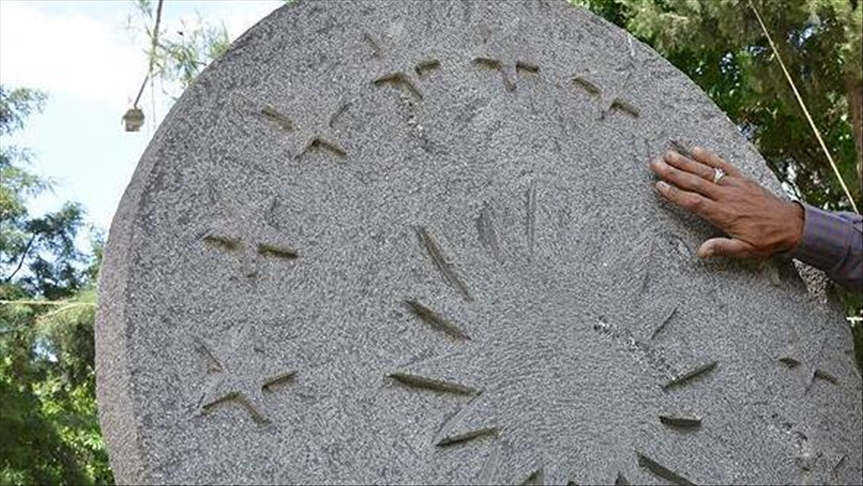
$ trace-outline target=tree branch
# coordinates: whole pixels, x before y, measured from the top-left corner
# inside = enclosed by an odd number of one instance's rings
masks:
[[[0,300],[0,304],[9,305],[9,304],[16,305],[28,305],[51,306],[96,306],[96,303],[86,302],[78,302],[70,303],[67,301],[58,301],[36,300]]]
[[[151,42],[151,47],[148,72],[145,77],[140,88],[133,105],[136,109],[141,96],[148,81],[152,75],[155,51],[158,45],[159,26],[160,26],[163,4],[163,0],[159,0],[157,7],[156,19],[152,33]]]
[[[863,80],[859,79],[857,73],[851,72],[845,72],[845,76],[846,95],[849,107],[850,120],[856,153],[856,165],[858,181],[863,183]],[[859,192],[860,186],[857,184],[855,192]]]
[[[9,283],[16,274],[20,271],[27,256],[35,240],[39,233],[32,235],[24,249],[21,255],[18,263],[15,269],[11,274],[4,278],[4,283]]]

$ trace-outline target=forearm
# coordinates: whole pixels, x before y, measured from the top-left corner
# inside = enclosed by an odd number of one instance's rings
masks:
[[[824,271],[832,280],[852,291],[863,291],[863,220],[860,215],[846,213],[842,215],[825,211],[803,204],[805,213],[803,233],[799,242],[787,255]]]

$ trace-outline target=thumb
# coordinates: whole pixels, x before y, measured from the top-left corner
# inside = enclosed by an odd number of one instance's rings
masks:
[[[705,258],[716,256],[725,256],[735,258],[747,258],[753,256],[756,250],[754,246],[741,240],[726,238],[713,238],[704,242],[698,249],[698,257]]]

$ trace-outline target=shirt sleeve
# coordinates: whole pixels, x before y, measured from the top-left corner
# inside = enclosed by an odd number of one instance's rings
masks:
[[[788,256],[825,271],[830,278],[847,289],[858,292],[863,291],[863,216],[848,212],[835,213],[822,210],[802,203],[804,210],[804,227],[802,236],[796,247],[789,252]]]

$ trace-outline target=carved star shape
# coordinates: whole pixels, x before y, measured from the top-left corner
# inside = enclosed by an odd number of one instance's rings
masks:
[[[825,340],[823,336],[809,336],[801,340],[796,332],[794,339],[779,356],[777,359],[797,375],[803,386],[803,394],[807,393],[817,378],[832,384],[838,384],[838,378],[828,371],[820,367]]]
[[[837,480],[836,476],[836,472],[847,459],[846,455],[828,447],[817,450],[808,444],[793,457],[801,472],[799,484],[835,484]]]
[[[203,242],[233,253],[238,253],[242,273],[245,277],[253,278],[258,275],[261,258],[276,258],[290,260],[298,258],[300,254],[284,242],[284,235],[267,221],[268,213],[273,211],[275,204],[275,198],[268,198],[262,203],[255,205],[253,209],[238,213],[230,208],[223,209],[224,217],[220,220],[214,222],[203,238]]]
[[[514,37],[502,36],[488,43],[472,57],[472,61],[475,65],[499,71],[504,85],[507,91],[513,92],[517,90],[518,74],[538,74],[540,70],[539,64],[532,60],[531,54],[527,52],[520,46],[524,44]]]
[[[404,64],[390,60],[380,71],[384,74],[377,76],[372,82],[378,86],[391,85],[403,87],[417,99],[422,100],[424,96],[419,86],[419,79],[428,72],[440,67],[440,62],[436,59],[429,58],[418,61]]]
[[[624,88],[610,88],[606,86],[601,86],[598,80],[599,76],[595,73],[591,72],[576,74],[572,78],[572,83],[575,89],[582,91],[595,99],[600,108],[599,113],[599,120],[603,120],[613,113],[621,113],[632,118],[640,118],[640,110],[634,103],[622,94]],[[624,80],[623,85],[625,86],[628,81]]]
[[[393,57],[383,55],[384,51],[381,47],[382,42],[367,34],[363,37],[373,48],[375,53],[374,57],[380,59],[380,67],[376,70],[377,74],[373,78],[373,83],[377,86],[385,86],[389,85],[404,89],[418,100],[422,100],[424,96],[419,84],[420,79],[424,77],[430,72],[440,67],[439,57],[432,54],[421,55],[414,58],[397,54]]]
[[[257,423],[267,423],[265,390],[276,384],[290,380],[297,372],[285,370],[282,366],[272,361],[253,340],[248,326],[242,326],[233,333],[228,342],[218,346],[213,346],[201,341],[204,353],[211,361],[218,373],[217,378],[206,386],[201,397],[200,406],[201,412],[208,413],[219,404],[234,401],[242,405]]]
[[[291,134],[293,143],[289,153],[296,159],[313,150],[323,150],[339,158],[347,157],[347,152],[339,141],[338,131],[335,127],[337,120],[350,108],[350,103],[342,101],[325,102],[311,110],[296,110],[296,113],[303,113],[304,116],[296,115],[289,116],[270,106],[265,106],[261,111],[261,116],[282,130]],[[321,97],[315,96],[316,100]]]

